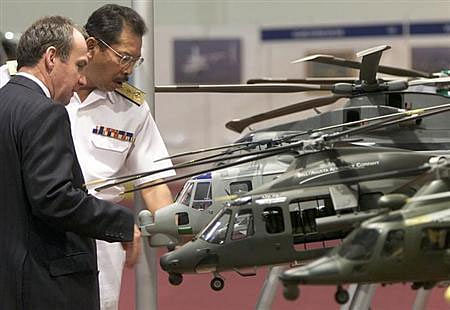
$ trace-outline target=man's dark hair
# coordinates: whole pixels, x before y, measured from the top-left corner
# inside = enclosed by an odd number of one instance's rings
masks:
[[[91,36],[102,40],[111,45],[117,43],[124,27],[125,26],[129,27],[134,34],[140,37],[144,35],[147,29],[144,21],[138,13],[131,8],[114,4],[106,4],[92,13],[85,26],[86,32]]]
[[[63,61],[67,61],[71,53],[73,41],[73,30],[75,29],[80,30],[70,19],[60,16],[43,17],[31,25],[21,36],[17,49],[17,55],[18,69],[24,66],[34,67],[38,63],[47,49],[52,46],[56,48],[56,55]]]

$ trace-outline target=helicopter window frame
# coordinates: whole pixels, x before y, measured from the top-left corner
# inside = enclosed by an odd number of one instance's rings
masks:
[[[352,232],[344,241],[338,250],[338,255],[343,258],[350,260],[357,261],[365,261],[370,260],[374,253],[376,246],[375,246],[380,236],[380,231],[374,228],[362,228]]]
[[[195,188],[193,191],[193,193],[191,201],[191,207],[198,210],[205,210],[211,206],[212,204],[212,182],[203,180],[201,181],[195,182]],[[207,184],[208,188],[206,192],[206,197],[202,198],[204,199],[200,199],[197,195],[200,191],[201,190],[203,195],[204,192],[203,188],[199,188],[202,187],[206,184]]]
[[[241,181],[231,182],[229,185],[230,189],[230,193],[231,195],[236,194],[243,194],[248,192],[252,190],[253,189],[251,180],[243,180],[245,181]],[[241,187],[244,186],[246,187],[246,190],[242,190]]]
[[[269,207],[265,208],[261,214],[262,214],[263,220],[265,223],[265,229],[268,234],[276,234],[283,233],[285,230],[285,223],[283,214],[283,210],[281,207],[273,206],[274,207]]]
[[[176,213],[175,214],[176,222],[177,226],[181,226],[188,225],[189,223],[189,216],[187,212],[178,212]]]
[[[232,210],[228,209],[218,214],[218,216],[211,221],[208,225],[200,234],[200,239],[201,239],[207,242],[221,245],[225,242],[228,231],[232,217]],[[225,216],[225,221],[220,221],[224,218]]]
[[[245,209],[243,210],[237,211],[233,220],[233,230],[231,236],[231,240],[241,240],[254,235],[254,217],[252,209]],[[239,218],[242,221],[238,221]]]
[[[292,200],[289,204],[289,212],[292,231],[293,235],[303,235],[317,232],[317,219],[319,218],[336,215],[336,212],[332,200],[330,196],[320,196],[313,199],[306,200],[304,199],[298,199]]]
[[[401,259],[404,257],[405,247],[405,233],[404,229],[393,229],[388,232],[385,239],[381,253],[381,257],[385,259]]]
[[[420,249],[425,252],[429,252],[444,251],[450,248],[450,227],[426,227],[422,229],[422,235],[420,245]]]
[[[191,182],[187,182],[183,188],[179,196],[179,200],[176,201],[179,202],[179,203],[189,207],[191,205],[193,188],[195,182],[189,181]],[[187,204],[186,202],[187,200]]]

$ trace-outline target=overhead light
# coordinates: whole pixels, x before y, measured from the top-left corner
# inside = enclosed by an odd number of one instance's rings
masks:
[[[6,32],[4,36],[5,36],[6,39],[11,40],[14,38],[14,33],[12,32]]]

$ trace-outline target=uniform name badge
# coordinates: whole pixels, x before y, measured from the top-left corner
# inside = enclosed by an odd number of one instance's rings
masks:
[[[118,140],[132,142],[130,143],[134,143],[135,139],[134,134],[131,132],[127,132],[127,131],[110,128],[103,126],[95,126],[97,127],[93,128],[92,133],[96,134],[113,138]]]

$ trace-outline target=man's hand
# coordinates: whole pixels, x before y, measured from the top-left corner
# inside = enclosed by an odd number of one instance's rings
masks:
[[[132,267],[137,263],[139,256],[141,252],[141,234],[139,229],[136,224],[135,226],[134,224],[134,237],[132,242],[123,242],[122,245],[123,249],[126,251],[125,266],[128,267]]]

